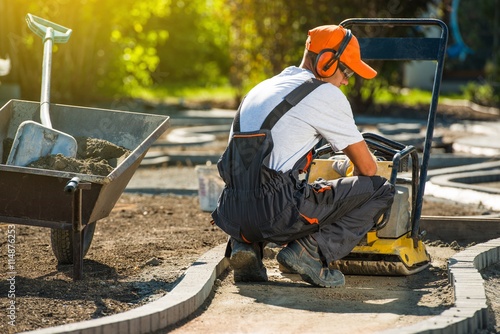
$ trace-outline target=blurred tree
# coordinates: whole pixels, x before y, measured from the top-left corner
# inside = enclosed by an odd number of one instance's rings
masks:
[[[2,52],[10,55],[12,60],[12,71],[7,80],[21,85],[22,97],[29,100],[40,100],[40,88],[43,41],[28,29],[24,19],[27,12],[74,30],[67,44],[54,44],[52,64],[51,102],[75,103],[106,97],[116,93],[122,94],[135,85],[146,85],[150,83],[149,73],[155,70],[159,60],[155,49],[166,37],[165,32],[160,29],[148,31],[143,28],[152,17],[168,16],[169,0],[132,0],[110,1],[84,0],[56,0],[48,2],[40,0],[19,0],[13,1],[0,0],[0,8],[5,9],[8,18],[1,27],[0,45],[7,46]],[[5,15],[2,11],[2,22]]]
[[[308,30],[317,26],[327,24],[338,24],[345,19],[353,17],[420,17],[434,1],[430,0],[415,0],[410,2],[397,0],[376,0],[368,2],[361,0],[341,0],[333,2],[328,0],[312,0],[296,1],[276,0],[271,2],[264,0],[226,0],[233,19],[231,27],[231,39],[229,44],[231,60],[231,83],[240,90],[240,97],[251,87],[264,78],[277,74],[285,67],[299,64],[303,53]],[[380,74],[376,82],[366,82],[358,77],[346,90],[350,97],[351,103],[355,109],[366,110],[372,107],[374,95],[377,87],[388,85],[390,81],[400,81],[400,69],[393,64],[375,64]],[[357,32],[369,37],[375,36],[382,32],[376,29]]]
[[[52,101],[64,103],[83,103],[103,97],[131,95],[137,87],[169,84],[206,86],[230,83],[238,92],[237,101],[256,83],[281,71],[284,67],[300,63],[308,30],[318,25],[337,24],[349,17],[415,17],[435,14],[423,14],[435,0],[376,0],[368,2],[361,0],[304,0],[300,1],[278,0],[111,0],[107,1],[87,0],[55,0],[48,2],[40,0],[0,0],[2,15],[0,26],[0,57],[10,56],[12,63],[11,74],[2,80],[20,83],[24,99],[38,100],[41,75],[42,41],[27,29],[24,17],[28,12],[73,29],[73,34],[67,44],[55,46],[52,68]],[[381,74],[376,81],[353,80],[347,91],[355,109],[365,110],[371,107],[377,87],[401,83],[401,71],[397,64],[373,64]],[[371,36],[382,33],[374,29],[357,33]]]
[[[228,47],[227,49],[230,18],[222,0],[172,0],[170,7],[171,12],[169,16],[151,20],[149,27],[153,30],[159,26],[167,32],[168,38],[165,43],[158,47],[159,65],[153,75],[154,83],[158,85],[166,83],[172,84],[204,86],[227,84],[227,74],[229,67]]]
[[[445,77],[453,80],[470,82],[464,88],[464,94],[477,103],[500,106],[500,0],[481,0],[473,1],[443,0],[441,4],[444,20],[449,23],[450,31],[450,40],[446,65]]]

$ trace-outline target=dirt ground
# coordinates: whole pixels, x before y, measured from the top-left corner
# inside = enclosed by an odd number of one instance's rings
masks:
[[[172,289],[185,270],[203,253],[226,240],[226,235],[209,224],[209,214],[200,210],[197,197],[132,195],[123,194],[111,214],[105,219],[98,221],[92,245],[84,261],[84,280],[73,282],[72,277],[73,265],[59,265],[52,252],[50,241],[50,229],[15,225],[15,292],[16,314],[15,326],[10,326],[3,315],[0,324],[0,333],[12,333],[101,317],[134,308],[163,295]],[[7,267],[7,237],[8,225],[0,224],[0,235],[5,236],[1,242],[2,262],[0,272],[5,273],[10,271]],[[0,309],[5,310],[10,302],[6,292],[0,296]],[[9,282],[2,277],[0,291],[9,291]]]
[[[124,193],[109,216],[97,222],[94,239],[84,262],[84,276],[82,280],[74,282],[72,278],[73,265],[59,265],[52,252],[49,229],[30,226],[0,224],[0,293],[0,333],[15,333],[102,317],[135,308],[165,295],[174,288],[192,262],[208,250],[226,241],[226,235],[215,227],[211,226],[209,213],[200,210],[197,196],[145,195]],[[311,318],[303,318],[300,310],[309,308],[315,312],[315,323],[324,322],[327,330],[338,328],[339,332],[362,333],[408,324],[439,313],[453,304],[453,293],[447,282],[445,258],[469,245],[456,243],[446,244],[438,240],[427,240],[427,247],[433,258],[430,268],[416,275],[403,277],[347,276],[345,289],[319,289],[281,275],[274,259],[266,259],[270,282],[263,284],[233,284],[231,270],[218,279],[212,298],[189,321],[178,324],[168,330],[178,333],[193,332],[252,332],[252,325],[264,315],[269,319],[265,325],[269,332],[309,332],[308,328],[296,325],[311,323]],[[487,269],[483,274],[491,310],[490,328],[482,334],[498,332],[500,324],[500,269],[498,265]],[[433,201],[429,198],[423,204],[423,215],[484,215],[484,208],[449,202]],[[220,309],[211,311],[217,307],[237,313],[231,328],[221,321]],[[280,318],[278,328],[274,319],[284,307],[288,318]],[[15,320],[9,319],[9,308],[15,300]],[[375,310],[381,315],[367,319],[362,316]],[[15,252],[10,246],[14,240]],[[12,291],[16,298],[8,297]]]
[[[84,261],[84,280],[73,282],[72,277],[73,265],[58,265],[51,249],[49,229],[30,226],[0,224],[0,235],[5,236],[0,242],[2,259],[0,272],[8,273],[7,236],[10,229],[15,230],[15,326],[11,325],[4,314],[0,323],[0,333],[14,333],[101,317],[134,308],[156,299],[171,291],[190,264],[206,251],[226,241],[226,235],[210,224],[209,213],[200,210],[197,196],[183,196],[141,195],[124,193],[108,218],[98,221],[92,245]],[[405,298],[406,289],[418,289],[421,293],[421,300],[412,304],[412,308],[403,308],[394,320],[400,325],[423,314],[435,315],[453,303],[452,291],[448,285],[444,258],[467,245],[448,245],[435,241],[429,247],[436,259],[429,270],[408,278],[366,277],[348,277],[347,289],[312,289],[305,283],[291,281],[280,275],[274,260],[267,260],[271,282],[266,284],[233,285],[231,271],[222,278],[212,303],[221,303],[217,296],[224,289],[241,298],[248,297],[255,302],[246,306],[258,310],[269,304],[269,289],[275,282],[279,283],[279,296],[271,304],[280,307],[290,307],[291,317],[298,305],[291,296],[305,296],[307,303],[318,304],[314,310],[333,307],[338,312],[364,312],[352,309],[354,302],[361,300],[368,309],[376,307],[390,309],[392,299]],[[424,215],[435,215],[444,212],[466,212],[470,214],[481,214],[483,209],[432,201],[424,204]],[[0,283],[0,309],[6,310],[11,300],[7,295],[11,284],[4,276]],[[184,329],[190,332],[201,332],[207,323],[194,322]],[[317,297],[326,293],[332,297],[326,305],[322,305]],[[498,302],[498,285],[492,287],[490,292],[495,293]],[[409,318],[403,321],[403,314],[408,314]],[[384,300],[388,305],[376,305]]]
[[[391,328],[404,326],[421,321],[428,317],[439,314],[453,305],[453,292],[447,281],[446,268],[446,258],[456,252],[453,248],[442,245],[444,247],[430,246],[428,248],[433,257],[432,267],[418,274],[406,277],[359,276],[346,275],[346,284],[343,288],[329,289],[313,288],[293,275],[284,276],[280,273],[276,260],[265,261],[271,281],[265,284],[233,283],[232,270],[221,280],[214,297],[204,311],[195,318],[174,329],[171,333],[327,333],[370,333]],[[235,318],[232,325],[222,328],[218,325],[222,314],[232,314]]]

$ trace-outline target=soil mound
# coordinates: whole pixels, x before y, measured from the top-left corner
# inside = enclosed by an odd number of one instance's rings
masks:
[[[76,137],[78,146],[76,158],[70,158],[60,154],[47,156],[41,158],[29,164],[28,167],[71,172],[83,174],[106,176],[116,167],[117,159],[130,153],[130,150],[102,139],[83,137]]]

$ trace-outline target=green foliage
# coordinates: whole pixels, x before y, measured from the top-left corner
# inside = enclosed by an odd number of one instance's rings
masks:
[[[158,98],[163,94],[189,94],[173,87],[201,87],[214,92],[217,87],[231,86],[237,101],[255,84],[280,72],[283,68],[300,63],[308,30],[321,24],[337,24],[349,17],[417,17],[434,0],[414,0],[410,2],[378,0],[367,2],[363,0],[305,0],[301,1],[235,0],[54,0],[49,2],[40,0],[0,0],[2,19],[0,23],[0,56],[10,55],[13,62],[13,71],[4,81],[19,82],[25,99],[38,100],[41,74],[42,41],[26,28],[24,17],[28,12],[73,29],[73,34],[68,43],[55,45],[52,66],[52,101],[64,103],[87,103],[92,100],[127,95],[145,96],[148,89]],[[378,89],[400,84],[401,69],[391,64],[380,63],[372,65],[381,73],[378,80],[366,81],[358,78],[346,89],[356,109],[369,109]],[[380,30],[358,32],[368,36],[376,36]]]
[[[227,44],[230,18],[222,0],[193,0],[187,1],[173,0],[171,4],[171,15],[161,20],[151,20],[151,26],[162,26],[168,33],[168,39],[164,44],[158,47],[159,65],[153,75],[154,85],[172,84],[182,82],[188,85],[196,83],[202,87],[209,87],[215,85],[223,85],[227,83],[227,74],[229,66],[229,60]]]
[[[494,17],[499,15],[498,10],[495,10],[495,6],[499,6],[497,1],[487,0],[481,0],[469,1],[461,0],[457,9],[458,30],[461,38],[465,44],[470,49],[465,58],[460,58],[452,53],[448,58],[446,64],[447,69],[451,70],[472,71],[482,70],[487,62],[492,56],[491,52],[495,37],[495,29],[498,40],[499,36],[498,28],[495,28],[495,21],[498,26],[499,17]],[[444,9],[445,21],[449,21],[452,14],[451,10],[452,0],[445,0],[441,2]],[[453,49],[458,41],[455,38],[455,34],[450,23],[449,50]]]
[[[481,105],[492,106],[500,106],[500,96],[491,84],[487,83],[480,84],[475,82],[469,82],[463,89],[464,97],[469,100]]]
[[[84,0],[30,1],[18,0],[12,5],[10,1],[0,0],[0,8],[7,8],[9,19],[0,27],[8,32],[8,38],[16,40],[16,43],[0,43],[0,45],[8,45],[6,53],[15,56],[12,72],[9,79],[20,84],[25,99],[39,100],[43,41],[26,28],[24,18],[27,12],[72,29],[73,33],[67,44],[55,44],[52,63],[51,100],[55,102],[69,102],[84,101],[127,91],[133,86],[151,84],[150,73],[155,70],[159,62],[156,47],[167,38],[163,29],[149,29],[144,28],[152,17],[163,17],[169,14],[169,0],[132,0],[110,1]],[[6,37],[2,34],[0,40]]]
[[[478,0],[476,1],[461,1],[457,13],[459,30],[461,39],[470,50],[463,59],[452,54],[448,57],[445,65],[447,73],[459,79],[471,81],[464,88],[465,97],[474,102],[485,105],[496,106],[500,105],[500,38],[500,1]],[[457,42],[452,30],[448,50],[452,50]],[[452,0],[444,0],[441,7],[448,8],[451,4]],[[445,16],[451,16],[452,13],[444,10]]]
[[[114,29],[111,33],[111,42],[116,44],[119,48],[123,50],[122,56],[122,64],[118,63],[118,74],[122,79],[124,91],[128,92],[137,87],[146,87],[152,85],[152,79],[150,74],[156,70],[160,60],[156,49],[168,38],[168,32],[162,29],[147,29],[146,25],[153,14],[157,17],[163,17],[169,12],[165,2],[158,2],[146,1],[144,2],[134,2],[130,12],[130,21],[123,20],[120,25],[116,25]]]
[[[279,1],[255,0],[251,1],[241,0],[227,0],[232,19],[230,47],[231,53],[231,83],[239,89],[241,97],[250,88],[258,82],[267,77],[277,74],[284,68],[291,65],[299,65],[303,52],[308,30],[320,25],[329,24],[338,24],[349,17],[414,17],[420,15],[433,0],[420,0],[409,3],[400,1],[386,1],[378,0],[367,2],[363,0],[340,0],[333,3],[329,0]],[[370,90],[382,83],[370,83],[359,78],[354,85],[355,89],[348,89],[354,109],[368,109],[374,101]],[[366,36],[376,36],[381,31],[375,30],[361,32]],[[397,73],[398,69],[386,64],[386,70],[390,73]],[[361,88],[365,93],[358,93]]]
[[[134,96],[148,100],[157,101],[162,101],[175,104],[182,104],[186,101],[200,102],[201,101],[218,101],[224,102],[231,101],[235,93],[236,93],[233,87],[228,85],[222,86],[213,86],[209,87],[196,85],[188,85],[184,83],[168,83],[161,85],[156,85],[150,88],[141,88],[135,89],[132,93]]]

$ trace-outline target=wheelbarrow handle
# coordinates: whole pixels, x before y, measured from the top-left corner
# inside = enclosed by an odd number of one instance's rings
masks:
[[[78,189],[80,181],[80,178],[76,177],[74,177],[69,181],[68,181],[64,189],[64,192],[67,193],[73,193]]]
[[[44,40],[48,38],[52,39],[56,43],[66,43],[69,39],[72,33],[72,29],[67,28],[31,14],[27,14],[26,19],[28,26],[33,32]],[[50,33],[50,30],[53,30],[53,33]]]
[[[78,189],[87,190],[91,189],[91,183],[83,181],[81,181],[79,177],[74,177],[68,181],[64,188],[64,192],[70,194],[75,193]]]

